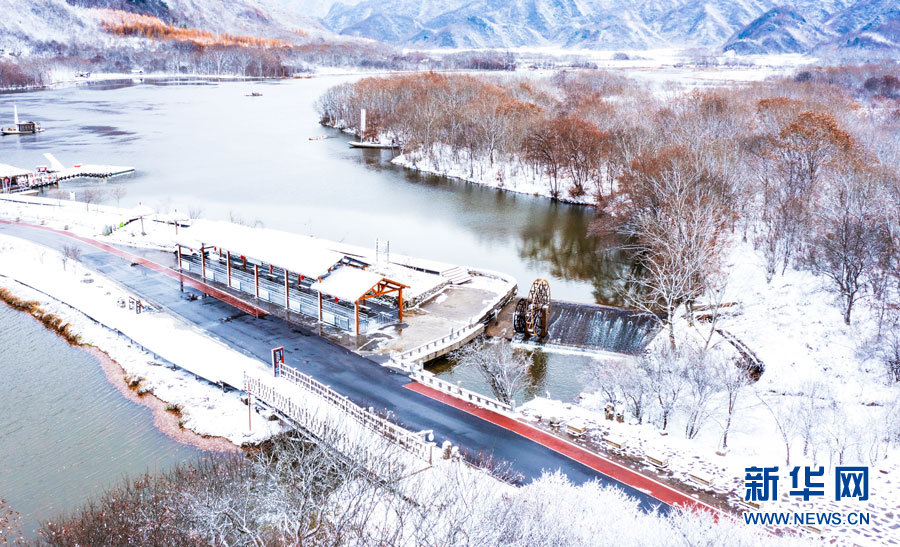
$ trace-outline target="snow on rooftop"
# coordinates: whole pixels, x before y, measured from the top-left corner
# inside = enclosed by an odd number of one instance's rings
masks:
[[[175,241],[184,246],[199,248],[201,244],[216,247],[286,269],[291,272],[313,277],[322,276],[343,259],[345,255],[326,249],[321,240],[307,236],[263,228],[253,228],[232,223],[198,220],[189,228],[180,231]]]
[[[0,163],[0,177],[10,177],[26,175],[31,174],[31,171],[24,169],[19,168],[11,165]]]
[[[376,273],[362,270],[354,267],[344,266],[333,272],[325,279],[312,285],[312,289],[331,296],[337,297],[343,300],[354,302],[384,278]]]

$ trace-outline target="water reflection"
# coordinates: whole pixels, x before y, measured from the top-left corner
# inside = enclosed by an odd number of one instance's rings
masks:
[[[422,173],[391,164],[392,152],[366,149],[359,157],[360,163],[370,170],[402,173],[408,183],[453,194],[444,205],[453,207],[454,214],[464,223],[470,224],[478,240],[489,244],[514,243],[517,256],[532,270],[545,272],[545,277],[578,282],[590,282],[592,298],[585,300],[607,305],[623,306],[621,280],[630,265],[624,252],[620,250],[621,241],[614,236],[588,236],[588,228],[594,217],[593,208],[567,205],[482,187],[456,180]],[[519,279],[520,286],[524,291],[533,279]],[[490,230],[477,230],[479,226],[490,226]],[[520,215],[510,214],[510,211],[520,211]]]
[[[517,405],[537,397],[549,396],[554,399],[570,402],[575,401],[585,388],[585,374],[597,360],[614,360],[622,358],[611,355],[594,355],[571,353],[557,353],[535,350],[527,351],[530,361],[529,376],[523,388],[515,397]],[[477,368],[458,366],[451,356],[441,358],[429,363],[426,369],[447,381],[458,384],[465,388],[488,395],[493,395],[487,383]]]
[[[543,396],[547,390],[547,381],[548,365],[549,361],[548,354],[541,351],[534,351],[530,353],[531,365],[529,369],[529,382],[524,390],[524,399],[532,399],[537,396]]]

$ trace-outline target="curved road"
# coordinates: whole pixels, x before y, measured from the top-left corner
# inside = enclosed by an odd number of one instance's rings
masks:
[[[616,480],[534,441],[484,419],[404,387],[410,381],[408,377],[394,372],[310,332],[271,315],[256,318],[216,299],[207,297],[191,300],[188,295],[205,296],[198,291],[185,287],[176,279],[139,265],[70,236],[38,227],[0,222],[0,233],[23,238],[60,251],[64,245],[77,246],[81,252],[79,260],[87,266],[111,278],[143,298],[160,306],[207,331],[230,346],[268,363],[272,347],[285,346],[286,363],[330,386],[359,405],[389,410],[400,424],[413,431],[433,430],[438,446],[446,439],[471,453],[493,454],[495,458],[507,461],[529,482],[547,471],[561,470],[575,484],[593,480],[618,487],[639,500],[643,509],[667,512],[670,507],[647,493]]]

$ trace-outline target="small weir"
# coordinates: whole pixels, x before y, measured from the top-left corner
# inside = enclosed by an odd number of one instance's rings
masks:
[[[547,339],[542,342],[548,344],[631,354],[640,353],[655,335],[658,329],[658,323],[655,317],[650,314],[618,308],[556,301],[551,304],[549,333]]]
[[[656,334],[659,328],[656,318],[652,315],[634,310],[589,304],[566,302],[553,300],[550,306],[550,316],[548,336],[542,340],[530,339],[529,342],[538,345],[560,346],[586,350],[631,354],[639,354]],[[520,339],[513,331],[512,318],[515,303],[515,299],[499,313],[496,323],[488,326],[487,335]]]

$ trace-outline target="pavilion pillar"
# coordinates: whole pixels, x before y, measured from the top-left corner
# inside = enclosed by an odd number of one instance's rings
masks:
[[[232,267],[231,262],[231,256],[230,251],[226,251],[227,270],[228,286],[231,287],[231,271]]]
[[[286,310],[289,310],[289,272],[285,267],[284,272],[284,277],[285,299],[285,306]]]
[[[318,320],[322,322],[323,316],[323,303],[322,294],[319,290],[318,295]]]
[[[181,245],[177,243],[177,253],[178,267],[180,272],[182,272],[182,254]]]
[[[256,298],[259,298],[259,266],[258,264],[254,264],[254,268],[255,290],[255,294]]]
[[[398,304],[398,321],[402,321],[403,317],[403,289],[401,288],[399,289]]]
[[[200,250],[201,258],[201,276],[205,281],[205,272],[206,262],[205,251],[205,247],[201,244]]]
[[[354,333],[355,335],[359,335],[359,300],[358,300],[356,301],[355,302],[355,328]]]

